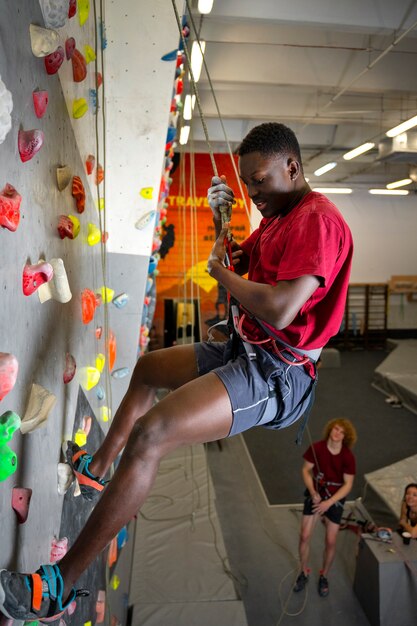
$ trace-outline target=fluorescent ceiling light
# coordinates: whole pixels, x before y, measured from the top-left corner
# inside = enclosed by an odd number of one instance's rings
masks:
[[[179,142],[181,145],[185,145],[187,143],[190,131],[190,126],[188,125],[181,127]]]
[[[406,178],[401,180],[400,180],[387,184],[386,187],[389,190],[394,189],[408,185],[413,182],[411,178]]]
[[[215,0],[199,0],[198,3],[198,11],[202,14],[208,14],[211,12],[213,5],[213,1]]]
[[[393,189],[384,189],[380,188],[382,189],[369,189],[369,193],[375,195],[408,195],[409,191],[407,190]]]
[[[184,104],[183,115],[183,119],[186,120],[191,120],[192,118],[192,113],[194,108],[196,96],[194,95],[186,95]]]
[[[205,50],[206,42],[200,39],[201,50],[198,41],[194,41],[192,46],[191,57],[191,68],[195,83],[199,81],[203,62],[203,55]]]
[[[327,164],[314,171],[314,175],[316,176],[320,176],[325,173],[331,170],[336,167],[337,163],[335,162],[331,162]]]
[[[336,188],[338,187],[330,188],[324,188],[316,187],[318,188],[313,188],[313,191],[325,194],[351,194],[353,189],[349,188]]]
[[[395,137],[400,134],[404,132],[417,125],[417,116],[415,116],[400,124],[386,132],[386,136],[391,137]]]
[[[368,151],[373,148],[376,144],[369,142],[367,142],[348,152],[343,155],[344,160],[350,160]]]

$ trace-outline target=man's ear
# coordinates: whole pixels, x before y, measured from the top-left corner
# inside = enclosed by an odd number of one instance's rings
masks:
[[[298,162],[290,157],[289,156],[287,163],[287,168],[290,180],[294,181],[298,178],[300,171],[300,166]]]

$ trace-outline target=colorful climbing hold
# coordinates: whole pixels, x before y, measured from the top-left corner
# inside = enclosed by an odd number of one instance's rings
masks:
[[[2,415],[0,417],[0,481],[5,480],[17,470],[17,456],[15,452],[11,450],[7,444],[11,440],[14,433],[19,427],[21,422],[20,417],[15,413],[11,411],[7,411]]]
[[[78,8],[79,22],[80,26],[83,26],[88,19],[89,15],[90,8],[90,4],[89,0],[78,0],[77,5],[78,3]]]
[[[135,228],[139,230],[141,230],[145,228],[154,218],[156,214],[156,210],[151,210],[146,212],[143,216],[141,216],[135,224]]]
[[[107,351],[109,371],[113,371],[112,370],[114,366],[117,354],[117,342],[114,333],[110,329],[107,344]]]
[[[13,103],[12,96],[10,92],[6,87],[0,76],[0,145],[4,141],[7,135],[11,128],[12,124],[11,114],[13,107]]]
[[[111,579],[110,582],[110,586],[111,586],[113,590],[117,590],[120,584],[120,578],[115,574],[114,574]]]
[[[112,371],[111,376],[116,379],[121,379],[129,375],[130,374],[130,370],[128,367],[124,367]]]
[[[101,326],[97,326],[95,332],[96,339],[100,339],[102,335],[102,330],[103,330]]]
[[[60,215],[58,225],[57,227],[60,238],[63,239],[66,237],[70,239],[75,239],[78,235],[80,231],[80,222],[76,216],[68,215]]]
[[[77,0],[69,0],[68,17],[71,18],[76,14],[77,10]]]
[[[95,159],[94,155],[90,154],[89,154],[85,162],[86,169],[87,175],[91,175],[93,172],[95,164]]]
[[[95,60],[96,60],[96,55],[94,50],[90,45],[86,44],[85,46],[84,44],[84,56],[87,64]]]
[[[110,568],[116,563],[117,559],[118,550],[117,547],[117,536],[111,540],[108,551],[107,562],[109,568]]]
[[[99,291],[100,294],[103,302],[107,304],[111,302],[114,296],[114,290],[108,287],[102,286]]]
[[[100,21],[99,26],[101,45],[101,49],[104,50],[107,48],[107,44],[106,29],[104,21]]]
[[[49,262],[53,269],[53,277],[50,281],[41,285],[38,289],[38,294],[40,302],[43,303],[52,299],[61,303],[66,303],[71,300],[72,296],[63,260],[60,258],[53,258]]]
[[[124,307],[125,307],[129,300],[129,296],[125,293],[121,293],[113,298],[112,302],[116,307],[120,309]]]
[[[42,426],[49,416],[49,414],[56,402],[56,396],[41,385],[33,383],[30,390],[29,397],[25,413],[21,421],[20,428],[23,435],[34,430]]]
[[[175,49],[171,51],[162,56],[161,59],[163,61],[173,61],[177,59],[177,54],[178,50],[176,49]]]
[[[83,388],[88,391],[95,387],[98,383],[100,379],[100,374],[99,370],[94,367],[89,366],[80,369],[80,382]]]
[[[82,316],[82,320],[84,324],[90,323],[94,317],[95,310],[100,304],[101,300],[91,290],[86,288],[82,292],[81,296]]]
[[[18,523],[21,524],[25,523],[28,517],[29,511],[30,502],[32,494],[32,489],[28,488],[20,487],[14,487],[12,491],[12,508],[16,514]]]
[[[75,199],[78,213],[82,214],[85,209],[85,204],[86,196],[85,189],[81,180],[80,176],[74,176],[72,183],[72,195]]]
[[[96,355],[96,368],[100,371],[98,372],[102,373],[105,365],[106,358],[104,354],[100,353]]]
[[[5,186],[0,192],[0,226],[4,227],[13,232],[16,231],[20,221],[20,211],[21,197],[14,187],[7,182]]]
[[[104,400],[105,396],[105,392],[102,386],[98,385],[96,388],[96,395],[98,400],[100,401]]]
[[[17,378],[18,370],[18,363],[17,359],[13,354],[0,352],[0,401],[12,390],[15,384]]]
[[[86,61],[84,57],[80,51],[75,47],[71,58],[73,71],[73,78],[74,82],[82,82],[86,78],[87,74],[87,70]]]
[[[96,87],[97,89],[102,85],[103,81],[102,74],[99,72],[97,72],[96,75]]]
[[[44,90],[35,90],[32,94],[35,113],[39,119],[45,115],[48,104],[48,92]]]
[[[96,114],[98,106],[97,97],[97,90],[95,89],[89,89],[89,100],[91,109],[93,114]]]
[[[29,29],[32,52],[36,57],[45,57],[55,51],[59,42],[59,33],[56,31],[48,28],[44,28],[30,23]]]
[[[74,119],[79,119],[85,115],[85,114],[88,110],[88,103],[86,99],[84,98],[80,98],[78,99],[74,99],[73,104],[72,110],[72,114]]]
[[[140,190],[140,195],[144,198],[148,200],[151,200],[153,195],[153,187],[145,187]]]
[[[101,232],[99,228],[94,224],[92,223],[88,223],[88,230],[87,241],[90,246],[93,246],[97,244],[101,241]]]
[[[40,150],[43,144],[44,140],[44,135],[43,131],[38,129],[25,131],[23,130],[18,130],[18,148],[20,156],[22,162],[26,162],[32,159],[35,154]]]
[[[105,612],[106,592],[103,590],[99,590],[98,593],[96,604],[96,611],[97,615],[96,617],[95,624],[100,624],[104,622],[105,616]]]
[[[26,296],[32,295],[40,285],[51,280],[53,276],[53,268],[48,262],[40,262],[33,265],[26,264],[23,269],[22,282],[23,294]]]
[[[68,0],[40,0],[40,4],[45,25],[49,28],[60,28],[64,26],[68,18]]]
[[[108,406],[104,406],[100,408],[100,417],[103,422],[105,422],[105,423],[109,421],[111,417],[111,411]]]
[[[70,166],[65,165],[56,168],[56,172],[57,184],[59,191],[63,191],[68,185],[71,179],[72,174]]]
[[[73,476],[72,470],[68,463],[58,463],[57,470],[57,489],[59,494],[64,495],[71,485],[74,479],[74,474]]]
[[[68,60],[72,59],[74,52],[76,48],[76,42],[74,38],[75,37],[70,37],[66,39],[65,44],[66,59]]]
[[[66,537],[61,538],[61,539],[54,537],[51,543],[50,558],[50,563],[56,563],[64,557],[68,550],[68,538]]]
[[[63,47],[59,46],[55,51],[48,55],[44,57],[44,62],[46,71],[48,75],[52,75],[57,73],[63,62],[65,57],[65,53]]]
[[[104,181],[104,171],[103,167],[99,164],[97,165],[96,176],[96,183],[97,185]]]
[[[63,376],[63,381],[65,385],[72,381],[75,375],[76,371],[76,363],[75,359],[73,355],[67,352],[65,358],[65,364]]]

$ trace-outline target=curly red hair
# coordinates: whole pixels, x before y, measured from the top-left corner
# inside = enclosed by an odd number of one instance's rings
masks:
[[[350,420],[345,418],[336,418],[331,420],[325,425],[323,433],[323,439],[327,440],[329,436],[331,431],[336,425],[341,426],[344,430],[345,434],[343,444],[350,448],[356,443],[357,439],[357,433],[355,428]]]

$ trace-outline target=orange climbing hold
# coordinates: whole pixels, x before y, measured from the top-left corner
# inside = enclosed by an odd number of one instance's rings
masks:
[[[117,350],[117,344],[115,335],[114,334],[110,329],[109,333],[109,337],[107,343],[107,351],[109,371],[113,369],[116,360]]]
[[[94,155],[90,154],[89,154],[85,162],[87,175],[91,175],[93,172],[95,164],[95,159]]]
[[[85,209],[85,202],[86,196],[84,187],[80,177],[74,175],[72,185],[72,194],[75,199],[78,213],[82,214]]]
[[[99,164],[97,165],[96,178],[96,183],[97,185],[104,181],[104,171],[103,167]]]
[[[101,304],[101,299],[89,289],[85,288],[82,292],[81,296],[82,314],[82,320],[84,324],[88,324],[93,320],[96,308]]]

